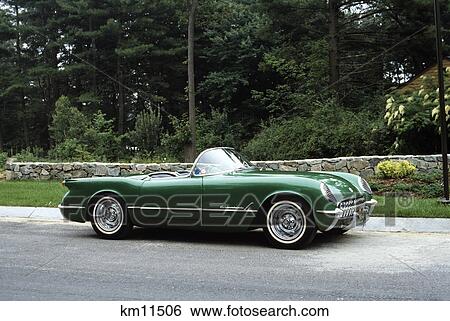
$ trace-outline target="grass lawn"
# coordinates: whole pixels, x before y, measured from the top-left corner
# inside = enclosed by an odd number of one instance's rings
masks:
[[[379,204],[375,208],[373,216],[386,216],[407,217],[442,218],[450,218],[450,205],[444,205],[439,203],[437,198],[416,198],[418,197],[410,198],[399,198],[379,196],[375,196]]]
[[[61,202],[62,198],[67,191],[67,189],[61,185],[59,181],[0,181],[0,206],[28,206],[51,207],[56,207]]]

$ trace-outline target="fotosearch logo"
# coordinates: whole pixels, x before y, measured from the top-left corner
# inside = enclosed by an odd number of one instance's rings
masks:
[[[362,224],[357,222],[364,214],[365,209],[359,206],[366,201],[360,194],[335,202],[324,202],[323,198],[319,196],[314,199],[309,198],[305,195],[282,195],[278,198],[260,199],[254,193],[248,193],[238,198],[232,194],[223,193],[221,194],[176,194],[166,197],[159,195],[121,195],[122,204],[127,215],[133,224],[143,227],[236,227],[248,226],[255,228],[266,226],[265,219],[271,207],[280,199],[292,198],[293,203],[301,199],[311,206],[302,209],[311,212],[307,219],[312,220],[317,224],[330,225],[345,223],[350,227]],[[401,216],[401,212],[414,206],[416,200],[411,194],[403,193],[386,193],[381,196],[377,197],[376,216],[384,216],[386,226],[394,226],[396,217]],[[96,196],[75,196],[66,198],[67,204],[87,204],[87,206],[80,206],[80,210],[74,210],[67,216],[79,216],[81,212],[85,220],[90,220],[95,206]],[[343,209],[340,213],[338,209]],[[366,220],[370,217],[367,215]]]

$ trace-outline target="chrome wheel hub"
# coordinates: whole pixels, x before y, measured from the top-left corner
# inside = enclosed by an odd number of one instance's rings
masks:
[[[119,202],[115,198],[111,197],[104,197],[97,202],[94,209],[93,219],[95,224],[103,233],[108,234],[112,234],[116,232],[123,224],[124,216],[122,208]]]
[[[290,243],[297,241],[304,234],[306,227],[306,218],[303,211],[299,205],[290,201],[282,201],[273,205],[268,214],[267,222],[269,231],[271,234],[281,242]]]
[[[291,214],[286,214],[285,216],[284,214],[281,220],[281,223],[284,228],[288,230],[290,230],[294,229],[296,225],[296,221],[295,217]]]

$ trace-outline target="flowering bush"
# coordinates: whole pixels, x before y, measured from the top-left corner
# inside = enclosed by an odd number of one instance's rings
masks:
[[[379,163],[376,167],[376,171],[377,175],[386,178],[404,178],[412,175],[416,171],[416,167],[409,162],[405,160],[401,161],[395,161],[387,160]]]
[[[439,115],[439,91],[435,77],[431,76],[423,75],[420,78],[420,85],[419,89],[408,92],[403,92],[395,91],[387,96],[385,114],[384,118],[388,126],[397,137],[393,146],[393,151],[397,152],[414,153],[425,153],[435,151],[439,145],[439,134],[440,130]],[[450,88],[448,87],[445,93],[446,104],[445,108],[447,121],[450,117]],[[447,68],[445,72],[446,83],[450,83],[450,68]]]

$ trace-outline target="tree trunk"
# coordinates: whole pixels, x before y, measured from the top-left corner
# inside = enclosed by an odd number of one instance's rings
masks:
[[[121,59],[119,55],[117,57],[117,68],[118,90],[118,122],[118,130],[119,134],[123,134],[124,132],[125,113],[124,98],[124,90],[122,85],[123,83],[123,73],[121,63]]]
[[[14,7],[15,12],[16,32],[16,56],[17,64],[19,67],[20,74],[20,78],[22,81],[24,72],[21,54],[21,43],[20,30],[19,32],[20,26],[20,22],[19,11],[18,6],[16,1]],[[25,96],[24,90],[21,84],[19,91],[19,101],[20,99],[21,112],[19,113],[23,127],[23,135],[25,146],[28,147],[30,143],[28,131],[26,107]]]
[[[194,40],[195,18],[195,12],[198,4],[198,0],[190,0],[189,7],[188,35],[188,88],[189,110],[189,120],[191,136],[191,144],[189,161],[194,161],[195,157],[197,153],[196,148],[196,129],[195,106],[195,89],[194,66]]]
[[[96,66],[96,62],[97,58],[96,47],[95,37],[91,35],[91,41],[89,50],[90,54],[91,63],[95,68]],[[91,73],[92,71],[92,92],[96,94],[97,89],[96,70],[97,69],[92,68]],[[90,15],[88,21],[90,34],[92,35],[93,28],[92,23],[93,25],[92,19],[92,15]]]
[[[337,82],[339,81],[339,63],[338,40],[338,34],[337,36],[338,28],[339,2],[339,0],[329,0],[328,7],[329,5],[329,69],[329,77],[330,85],[338,92],[338,86]]]

